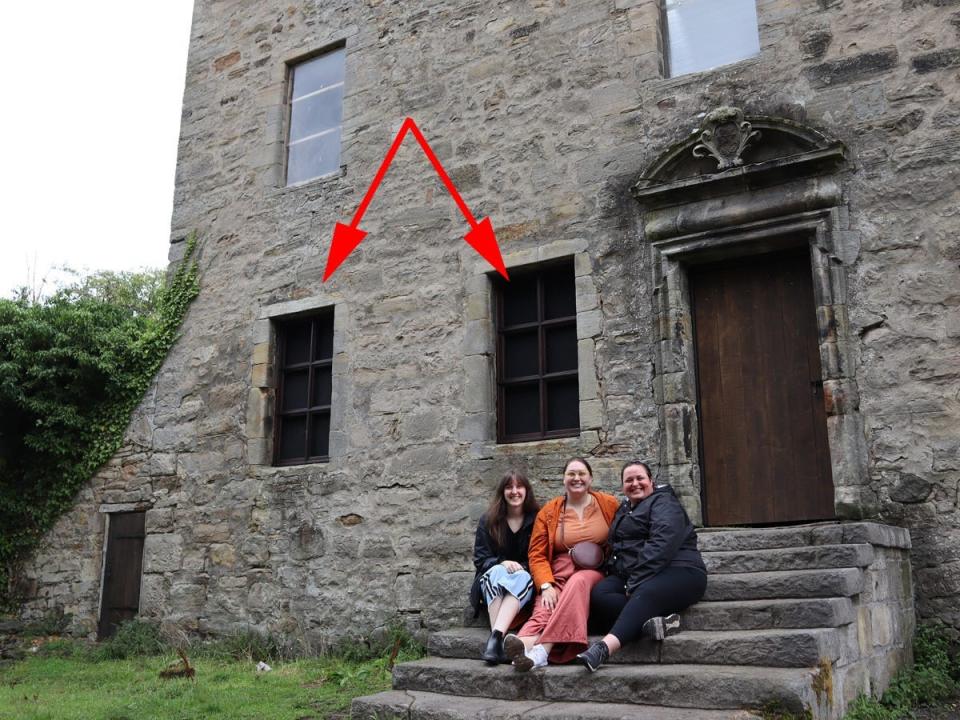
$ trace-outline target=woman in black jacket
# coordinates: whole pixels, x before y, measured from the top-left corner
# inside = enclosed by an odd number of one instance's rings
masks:
[[[488,510],[480,520],[476,533],[474,549],[474,561],[476,573],[470,595],[471,603],[477,617],[481,606],[487,605],[491,634],[481,655],[482,659],[489,663],[506,662],[502,639],[521,609],[533,597],[533,585],[528,566],[527,554],[533,523],[539,507],[528,479],[519,471],[509,470],[498,484]]]
[[[697,547],[697,534],[684,509],[668,484],[654,486],[647,463],[633,460],[624,466],[621,473],[625,501],[618,510],[611,525],[609,540],[613,552],[607,567],[611,573],[594,587],[591,596],[591,611],[611,631],[576,657],[593,672],[624,644],[636,639],[642,634],[649,634],[660,640],[679,629],[679,617],[675,614],[700,600],[705,592],[707,581],[706,569]]]

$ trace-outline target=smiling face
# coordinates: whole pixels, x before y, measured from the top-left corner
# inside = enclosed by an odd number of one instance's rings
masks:
[[[504,499],[508,508],[515,507],[522,508],[525,501],[527,492],[526,487],[514,478],[507,482],[503,490]]]
[[[653,492],[653,483],[646,468],[643,465],[635,464],[625,467],[622,475],[623,491],[625,495],[631,503],[635,504],[647,497]]]
[[[592,476],[588,467],[582,462],[578,460],[571,460],[567,465],[564,471],[563,481],[565,490],[569,498],[575,498],[582,497],[589,489],[592,483]]]

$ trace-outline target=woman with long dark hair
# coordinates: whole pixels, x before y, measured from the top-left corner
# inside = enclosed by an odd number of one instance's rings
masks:
[[[524,474],[516,470],[509,470],[499,481],[487,511],[481,519],[477,528],[474,547],[474,561],[476,573],[470,595],[476,618],[482,605],[487,606],[491,632],[481,656],[484,661],[493,664],[506,661],[503,646],[504,634],[511,626],[523,607],[533,596],[533,583],[529,572],[527,552],[532,529],[539,506],[530,483]]]

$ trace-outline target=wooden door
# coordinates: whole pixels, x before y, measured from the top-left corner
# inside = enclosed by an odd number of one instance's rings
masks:
[[[101,639],[113,635],[120,623],[135,617],[139,609],[139,605],[144,537],[145,512],[131,512],[110,514],[102,593],[101,608],[98,635]]]
[[[698,376],[700,441],[706,523],[710,525],[765,524],[832,518],[834,514],[832,480],[815,315],[808,251],[804,249],[691,268],[689,273]]]

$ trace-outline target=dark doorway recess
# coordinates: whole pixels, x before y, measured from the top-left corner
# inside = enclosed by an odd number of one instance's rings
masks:
[[[809,254],[805,247],[785,252],[742,258],[730,262],[691,267],[689,275],[697,364],[701,465],[703,473],[704,521],[709,525],[770,524],[825,519],[834,517],[833,490]]]
[[[110,514],[98,636],[102,639],[113,635],[121,622],[134,618],[138,612],[141,581],[144,538],[144,511]]]

